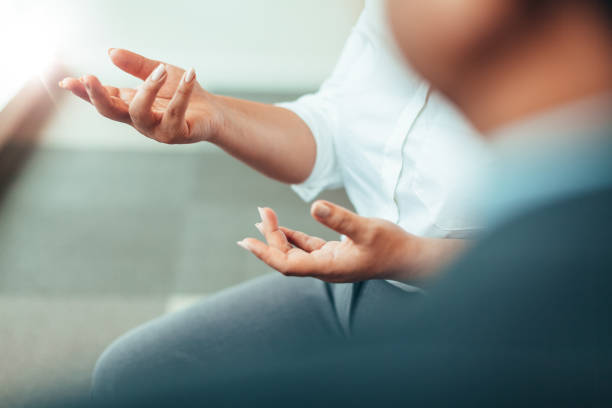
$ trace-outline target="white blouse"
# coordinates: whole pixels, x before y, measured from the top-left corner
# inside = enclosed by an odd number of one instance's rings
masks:
[[[344,187],[357,212],[363,216],[383,218],[399,225],[409,232],[418,236],[460,238],[469,236],[480,227],[463,205],[459,206],[449,198],[460,193],[462,176],[487,162],[485,144],[458,111],[404,64],[387,29],[380,2],[372,0],[366,3],[366,7],[350,36],[335,71],[317,93],[305,96],[294,102],[279,104],[300,116],[311,129],[317,144],[316,163],[310,176],[304,183],[292,187],[304,200],[310,201],[325,189]]]

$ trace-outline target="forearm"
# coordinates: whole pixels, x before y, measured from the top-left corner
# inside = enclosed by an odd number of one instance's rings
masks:
[[[302,182],[307,179],[313,168],[316,155],[316,145],[312,134],[308,126],[294,113],[286,109],[270,105],[221,96],[215,96],[215,102],[220,112],[219,121],[213,136],[210,141],[238,159],[265,175],[282,182],[295,184]]]
[[[287,183],[298,183],[304,181],[312,172],[316,155],[316,145],[309,127],[293,112],[279,107],[214,95],[203,89],[197,81],[194,69],[186,71],[179,67],[153,60],[123,49],[109,49],[109,55],[115,66],[145,81],[138,89],[103,86],[96,77],[66,78],[59,85],[92,104],[104,117],[130,125],[149,138],[168,144],[186,144],[207,141],[214,143],[235,157],[268,176]]]
[[[419,237],[406,244],[410,247],[404,251],[405,260],[401,263],[405,266],[397,270],[392,278],[399,281],[410,283],[428,280],[435,277],[447,266],[466,250],[471,241],[467,240],[455,239],[423,238]]]

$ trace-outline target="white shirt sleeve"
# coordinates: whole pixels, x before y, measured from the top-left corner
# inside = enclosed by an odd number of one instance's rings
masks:
[[[343,185],[341,173],[335,150],[334,141],[337,130],[337,112],[332,100],[326,98],[320,90],[319,93],[304,96],[294,102],[277,104],[279,106],[291,110],[305,122],[312,132],[316,146],[316,159],[312,172],[306,181],[301,184],[292,186],[293,190],[305,201],[313,201],[322,191],[333,188],[338,188]]]
[[[353,70],[359,70],[362,58],[370,45],[367,36],[370,23],[367,8],[352,31],[332,75],[325,82],[317,93],[304,96],[294,102],[282,103],[276,105],[292,111],[302,119],[310,129],[314,137],[316,145],[316,158],[314,167],[308,179],[301,184],[292,186],[295,192],[305,201],[310,201],[314,199],[324,190],[343,187],[342,171],[337,158],[335,143],[338,133],[342,131],[340,112],[341,103],[346,103],[344,97],[346,88],[353,86],[350,73]]]

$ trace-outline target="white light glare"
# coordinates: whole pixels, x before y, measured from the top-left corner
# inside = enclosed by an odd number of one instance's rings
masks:
[[[0,36],[3,40],[1,49],[2,59],[0,66],[0,107],[19,90],[25,82],[42,74],[50,67],[57,55],[59,43],[59,28],[57,23],[44,7],[42,1],[10,1],[0,3]]]

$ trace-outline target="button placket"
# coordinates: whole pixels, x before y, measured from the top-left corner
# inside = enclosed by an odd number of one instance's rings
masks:
[[[383,174],[387,175],[383,180],[385,191],[388,198],[388,211],[389,218],[399,224],[400,212],[397,197],[397,190],[404,166],[404,148],[410,136],[411,130],[424,108],[426,103],[429,92],[429,86],[424,83],[417,90],[414,96],[407,106],[402,112],[392,135],[389,139],[385,147],[385,155],[386,159],[383,168]]]

